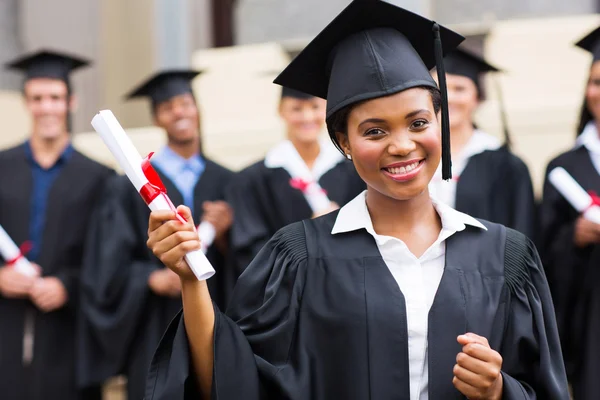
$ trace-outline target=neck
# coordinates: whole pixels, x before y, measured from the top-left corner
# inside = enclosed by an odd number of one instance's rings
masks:
[[[408,200],[396,200],[384,195],[369,187],[367,194],[367,205],[375,232],[380,235],[395,237],[403,241],[414,255],[420,257],[437,238],[442,227],[441,220],[434,207],[427,189],[422,193]]]
[[[191,141],[183,143],[179,143],[172,141],[168,142],[167,146],[177,154],[183,158],[188,159],[195,155],[199,153],[200,149],[199,144],[199,139],[197,138]]]
[[[595,121],[595,126],[597,130],[598,135],[600,138],[600,120],[595,120],[594,123]]]
[[[50,139],[46,139],[33,134],[29,140],[34,159],[38,164],[44,168],[49,168],[55,164],[69,144],[70,140],[68,133],[67,132],[55,138]]]
[[[470,121],[466,123],[458,126],[451,127],[451,152],[452,156],[458,156],[462,151],[473,135],[475,131],[474,127]]]
[[[290,140],[306,165],[312,170],[314,164],[321,151],[319,141],[307,142],[295,141],[291,139]]]

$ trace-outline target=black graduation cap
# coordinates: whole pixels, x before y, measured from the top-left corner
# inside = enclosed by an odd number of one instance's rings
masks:
[[[444,66],[447,74],[457,75],[466,77],[472,80],[475,84],[480,95],[482,94],[481,81],[482,75],[489,72],[503,72],[502,70],[490,64],[482,57],[468,50],[464,46],[460,46],[453,52],[448,54],[444,59]],[[499,83],[496,79],[495,83],[504,135],[506,147],[510,147],[511,142],[501,88]]]
[[[126,96],[127,100],[139,97],[150,97],[153,109],[159,104],[176,96],[188,93],[194,93],[190,82],[203,71],[198,71],[183,69],[173,69],[158,72],[139,85]]]
[[[382,0],[354,0],[320,33],[313,39],[275,80],[277,84],[327,99],[327,118],[339,110],[351,104],[392,94],[418,86],[438,87],[429,72],[435,65],[438,69],[442,101],[442,170],[444,179],[450,179],[451,173],[449,125],[442,42],[447,50],[454,48],[464,40],[462,36],[439,25],[432,21]],[[329,132],[335,143],[335,132]]]
[[[593,62],[600,60],[600,26],[594,30],[581,39],[575,45],[593,54]]]
[[[37,78],[48,78],[59,79],[69,83],[69,74],[75,69],[89,65],[90,62],[76,56],[51,50],[41,50],[34,53],[22,56],[15,60],[6,64],[6,68],[19,70],[25,73],[26,80]]]
[[[461,46],[454,51],[448,54],[444,59],[444,66],[447,74],[450,74],[464,76],[472,80],[476,85],[479,91],[480,87],[480,79],[482,75],[488,72],[501,72],[501,70],[490,64],[480,56],[468,50],[462,46]]]

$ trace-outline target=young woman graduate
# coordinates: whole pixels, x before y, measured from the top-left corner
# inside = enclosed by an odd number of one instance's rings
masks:
[[[205,282],[195,280],[183,258],[185,252],[200,246],[190,224],[177,224],[171,212],[151,213],[148,247],[182,278],[183,312],[172,322],[156,352],[147,381],[146,399],[382,399],[568,399],[567,385],[549,289],[534,247],[524,235],[496,224],[477,220],[429,198],[428,185],[442,157],[444,178],[450,177],[449,138],[443,67],[442,38],[447,50],[457,47],[462,37],[428,20],[383,1],[355,0],[308,45],[277,79],[277,83],[327,98],[328,128],[333,140],[349,155],[368,189],[339,210],[321,217],[294,223],[280,230],[260,252],[239,279],[226,314],[213,305]],[[441,73],[441,93],[428,71],[436,64]],[[442,147],[438,115],[442,111]],[[178,210],[189,217],[189,212],[182,206]]]
[[[508,129],[504,120],[505,143],[477,128],[473,121],[474,114],[483,97],[481,76],[488,72],[500,71],[480,57],[463,48],[459,48],[444,59],[448,94],[452,155],[452,171],[453,179],[447,182],[443,181],[440,168],[435,175],[429,188],[434,196],[457,210],[475,217],[498,223],[517,230],[531,238],[534,238],[536,209],[532,183],[528,169],[522,160],[510,152],[510,139]]]
[[[600,356],[600,295],[597,289],[600,281],[600,226],[584,218],[569,204],[546,178],[540,211],[541,233],[541,250],[554,300],[564,356],[575,399],[600,399],[600,381],[597,373]],[[600,119],[600,27],[577,43],[578,46],[592,53],[593,58],[577,133],[576,146],[552,160],[547,167],[546,176],[556,167],[562,167],[587,191],[600,192],[600,140],[598,128]]]
[[[282,87],[279,113],[286,126],[287,138],[269,151],[264,159],[241,171],[230,186],[226,198],[234,210],[235,217],[231,230],[231,244],[238,270],[243,270],[272,236],[280,229],[288,224],[320,215],[338,208],[344,205],[365,189],[364,183],[357,174],[351,163],[327,140],[319,139],[325,124],[325,100],[287,87]],[[309,182],[315,182],[325,191],[331,203],[323,209],[313,208],[309,192],[303,193]]]

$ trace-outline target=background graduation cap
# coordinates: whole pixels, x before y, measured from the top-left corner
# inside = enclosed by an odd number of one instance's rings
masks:
[[[472,80],[476,86],[481,99],[484,92],[481,83],[482,76],[487,73],[492,72],[503,72],[502,70],[490,64],[482,57],[468,50],[464,46],[460,46],[453,52],[447,55],[444,59],[444,64],[447,74],[457,75],[466,77]],[[495,84],[505,142],[505,147],[510,148],[511,144],[510,132],[508,128],[507,118],[500,84],[498,80],[494,80]]]
[[[585,50],[592,54],[593,58],[593,63],[600,60],[600,26],[589,33],[584,37],[574,44],[576,46]],[[594,119],[594,118],[588,109],[585,98],[584,99],[580,115],[579,123],[577,129],[577,136],[579,136],[583,131],[588,123]]]
[[[315,97],[314,95],[310,94],[297,90],[284,86],[282,86],[281,91],[281,99],[286,98],[284,97],[289,97],[302,100],[307,100]],[[295,50],[287,48],[286,47],[285,51],[291,61],[299,54],[299,50]],[[273,71],[268,71],[260,75],[277,76],[281,73],[281,70],[271,70]]]
[[[449,123],[442,40],[446,49],[453,49],[465,39],[458,34],[442,27],[432,21],[382,0],[354,0],[321,32],[306,47],[275,80],[277,84],[327,99],[327,119],[340,109],[358,102],[393,94],[417,86],[438,88],[429,71],[436,65],[438,71],[439,85],[442,95],[442,174],[444,179],[451,179],[450,140]],[[339,148],[334,131],[329,135]]]
[[[146,97],[150,98],[153,111],[157,105],[174,97],[184,94],[189,93],[193,95],[193,91],[191,81],[197,76],[203,72],[201,71],[190,70],[184,69],[174,69],[157,72],[126,95],[126,99],[131,99],[141,97]]]
[[[64,81],[69,86],[69,74],[76,69],[90,65],[89,61],[76,56],[51,50],[41,50],[34,53],[24,55],[6,64],[7,68],[22,71],[25,75],[25,79],[28,80],[36,78],[45,78],[58,79]]]

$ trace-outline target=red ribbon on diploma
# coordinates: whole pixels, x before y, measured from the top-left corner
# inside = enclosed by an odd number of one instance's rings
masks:
[[[294,178],[290,179],[290,186],[303,192],[303,193],[307,193],[308,190],[313,183],[314,182],[303,180],[305,179],[299,178]],[[321,188],[322,193],[326,193],[326,191],[325,190]]]
[[[148,181],[140,190],[139,192],[144,201],[148,205],[159,196],[164,196],[172,211],[174,211],[179,221],[183,223],[187,222],[177,211],[175,207],[167,195],[167,191],[160,177],[150,162],[150,158],[155,154],[152,151],[148,156],[143,159],[141,167],[144,174]]]
[[[589,194],[591,198],[591,202],[590,204],[584,212],[584,213],[594,206],[600,206],[600,196],[597,195],[595,191],[590,190],[588,193]]]
[[[5,261],[5,265],[11,266],[15,264],[22,258],[31,250],[33,246],[31,242],[27,241],[23,243],[22,244],[19,248],[20,251],[18,255],[17,255],[11,259]]]

